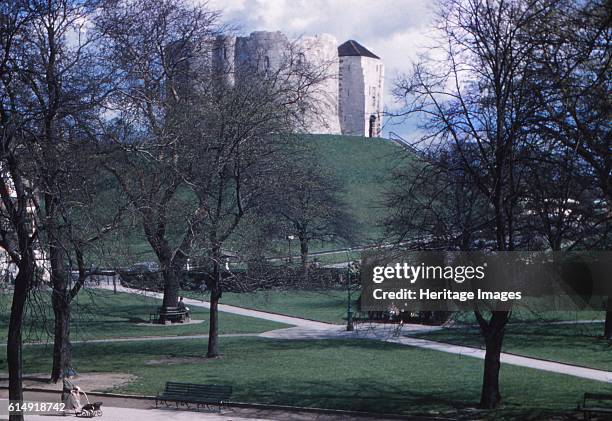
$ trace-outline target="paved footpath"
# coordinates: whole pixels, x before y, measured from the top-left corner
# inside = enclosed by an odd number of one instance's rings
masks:
[[[332,324],[277,314],[254,310],[229,305],[219,304],[219,311],[250,317],[258,318],[311,329],[329,329]],[[117,285],[117,291],[120,292],[142,295],[159,299],[163,299],[163,293],[147,291],[124,287]],[[188,306],[210,308],[210,302],[187,298],[183,298],[183,302]],[[99,288],[112,290],[114,286],[101,284]]]
[[[485,354],[484,350],[471,347],[462,346],[415,338],[406,335],[428,331],[439,328],[420,325],[410,325],[406,324],[399,330],[388,325],[366,324],[352,332],[346,332],[344,326],[309,320],[228,305],[220,304],[219,310],[225,312],[279,322],[296,326],[290,328],[274,330],[257,335],[266,338],[293,340],[351,339],[363,339],[380,340],[398,344],[444,352],[475,358],[484,359]],[[612,372],[594,369],[515,355],[502,352],[501,359],[502,363],[525,367],[608,383],[612,383]],[[117,290],[121,292],[144,295],[161,299],[164,294],[155,292],[144,291],[118,286]],[[210,308],[210,303],[185,297],[184,301],[187,306]],[[100,286],[106,289],[110,287]]]
[[[108,407],[103,407],[103,416],[100,418],[96,417],[91,419],[99,419],[105,421],[192,421],[242,421],[273,420],[269,418],[245,418],[233,416],[232,414],[221,414],[187,411],[178,411],[174,408],[164,409],[141,409]],[[25,421],[36,421],[65,420],[69,419],[80,420],[81,418],[70,413],[66,415],[26,415]]]
[[[109,421],[239,421],[247,420],[254,421],[260,420],[272,421],[374,421],[391,421],[399,418],[378,415],[340,411],[321,411],[313,409],[299,408],[271,408],[264,405],[232,406],[224,407],[221,413],[213,413],[202,410],[198,412],[182,408],[178,410],[173,406],[160,408],[155,407],[153,399],[139,399],[131,397],[105,396],[90,394],[90,401],[103,401],[103,418],[92,418],[92,420]],[[26,402],[58,402],[59,396],[59,391],[27,391],[23,394]],[[53,415],[26,415],[25,421],[82,420],[71,412],[67,412],[65,416],[61,414]],[[0,407],[6,409],[8,394],[7,389],[0,389]],[[401,419],[416,421],[440,421],[439,418],[422,417],[401,417]],[[6,416],[0,415],[0,421],[4,421]]]

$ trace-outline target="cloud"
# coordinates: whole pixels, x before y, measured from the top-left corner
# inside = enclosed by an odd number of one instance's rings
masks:
[[[386,70],[385,91],[385,103],[390,109],[394,105],[390,94],[393,82],[398,75],[409,71],[420,47],[425,44],[427,34],[430,30],[432,18],[432,2],[419,0],[235,0],[208,0],[209,7],[222,11],[222,21],[238,28],[239,32],[246,34],[254,30],[281,31],[292,37],[328,33],[336,37],[340,43],[353,38],[370,49],[384,61]]]

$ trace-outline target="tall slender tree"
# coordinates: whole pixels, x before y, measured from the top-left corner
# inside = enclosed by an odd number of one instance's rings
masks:
[[[297,46],[289,43],[276,67],[263,69],[244,65],[231,83],[224,72],[214,72],[208,81],[194,84],[194,101],[189,106],[192,117],[185,128],[186,138],[191,139],[184,154],[198,158],[187,160],[191,163],[180,170],[192,190],[202,210],[202,224],[204,228],[200,240],[209,250],[208,257],[212,264],[212,274],[207,284],[211,295],[209,337],[207,357],[218,357],[218,305],[222,292],[222,247],[246,215],[269,204],[287,177],[286,164],[296,132],[302,130],[305,124],[304,108],[316,105],[315,93],[321,82],[330,76],[326,70],[327,63],[308,63],[299,60],[301,52]]]
[[[8,257],[8,261],[18,271],[15,278],[6,346],[9,380],[9,401],[23,403],[22,375],[22,335],[26,302],[30,292],[38,278],[38,261],[40,257],[38,239],[39,232],[33,210],[37,199],[29,179],[32,168],[24,148],[29,136],[27,126],[34,116],[24,105],[27,95],[27,91],[20,76],[25,67],[22,58],[26,48],[26,29],[35,18],[36,12],[30,8],[25,1],[3,2],[0,8],[0,199],[0,245]],[[9,415],[10,421],[23,421],[23,413],[16,412]]]
[[[41,239],[49,262],[54,316],[54,353],[51,377],[53,381],[58,381],[71,366],[70,340],[70,304],[84,282],[82,276],[73,287],[68,263],[75,245],[73,213],[77,191],[83,188],[85,171],[89,169],[86,154],[94,150],[86,144],[96,142],[93,124],[109,90],[109,80],[99,64],[92,34],[87,28],[89,17],[99,3],[95,1],[54,0],[50,1],[26,1],[26,7],[34,13],[24,30],[23,36],[24,48],[21,57],[23,68],[18,76],[22,81],[25,95],[23,105],[33,116],[28,125],[28,142],[24,145],[33,169],[29,180],[40,195],[40,204],[36,210]],[[77,250],[77,260],[83,264],[83,258]],[[66,159],[77,155],[80,159]]]

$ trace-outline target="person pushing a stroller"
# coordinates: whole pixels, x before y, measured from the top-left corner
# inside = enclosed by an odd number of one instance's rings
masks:
[[[65,409],[73,409],[77,413],[81,412],[83,405],[81,404],[80,395],[81,391],[80,387],[75,385],[68,379],[64,378],[63,381],[62,397],[62,401],[65,405]]]
[[[102,416],[102,409],[101,411],[102,402],[97,402],[91,403],[88,398],[86,393],[78,386],[74,385],[70,380],[64,378],[63,382],[62,397],[62,401],[65,405],[65,410],[73,409],[76,416],[87,417]],[[81,402],[81,392],[85,397],[87,403],[83,405]]]

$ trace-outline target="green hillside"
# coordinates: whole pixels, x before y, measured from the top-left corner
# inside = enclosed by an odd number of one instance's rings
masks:
[[[382,138],[369,138],[353,136],[323,135],[310,135],[304,137],[311,141],[323,164],[327,167],[332,169],[338,178],[344,182],[347,190],[345,200],[351,206],[353,214],[362,225],[362,229],[365,242],[376,242],[382,237],[382,230],[377,224],[387,211],[382,203],[385,192],[390,185],[390,177],[393,171],[404,166],[408,166],[414,163],[414,156],[396,143]]]
[[[414,163],[414,156],[392,141],[379,138],[368,138],[352,136],[326,135],[303,135],[302,138],[311,146],[322,165],[332,171],[345,187],[344,199],[360,226],[359,244],[380,242],[383,232],[379,224],[386,212],[382,201],[386,191],[390,185],[390,178],[394,170]],[[155,261],[155,257],[142,233],[142,229],[137,218],[129,218],[123,228],[113,233],[94,251],[94,255],[103,250],[104,256],[91,256],[95,264],[119,266],[141,261]],[[324,244],[314,241],[311,245],[311,251],[336,247],[340,244]],[[108,189],[116,197],[120,197],[119,189],[114,181],[108,180]],[[230,248],[239,248],[239,238],[231,238],[225,245]],[[279,248],[285,253],[286,241],[269,243],[272,248]],[[177,200],[179,209],[188,208],[185,204],[190,199],[180,196]],[[115,201],[109,201],[108,206],[115,206]],[[171,232],[175,231],[172,224],[168,227]],[[179,219],[183,217],[180,211],[176,214]],[[239,229],[235,236],[240,236]]]

